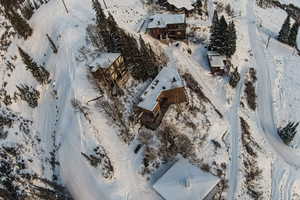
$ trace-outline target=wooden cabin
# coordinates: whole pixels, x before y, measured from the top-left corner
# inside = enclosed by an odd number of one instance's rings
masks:
[[[156,129],[159,125],[162,119],[168,108],[172,104],[178,104],[187,101],[187,98],[184,83],[179,74],[176,68],[170,67],[164,67],[157,76],[142,95],[140,98],[141,100],[137,106],[141,112],[141,123],[147,127],[151,129]]]
[[[178,40],[185,40],[186,38],[186,27],[187,27],[185,14],[157,14],[155,15],[150,17],[148,21],[147,29],[146,31],[153,37],[160,40],[165,40],[169,39]]]
[[[127,81],[129,77],[128,69],[127,68],[124,62],[124,60],[123,56],[119,53],[103,53],[99,55],[88,65],[91,69],[92,73],[98,80],[103,81],[105,85],[112,89],[116,87],[122,88]]]
[[[214,51],[208,51],[207,55],[208,59],[208,61],[211,71],[213,75],[219,75],[221,76],[227,74],[229,71],[229,69],[226,56],[221,55],[218,53]]]

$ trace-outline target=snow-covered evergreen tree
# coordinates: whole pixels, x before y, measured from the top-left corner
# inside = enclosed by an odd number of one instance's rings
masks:
[[[45,84],[48,83],[49,77],[50,75],[48,71],[42,66],[38,66],[36,62],[33,61],[33,60],[22,48],[18,47],[19,51],[19,52],[26,67],[26,69],[30,71],[35,79],[41,84]]]
[[[297,132],[297,130],[296,130],[299,124],[299,122],[295,123],[296,122],[289,122],[285,127],[281,128],[278,129],[278,133],[280,137],[283,141],[287,145],[291,143],[295,136]]]

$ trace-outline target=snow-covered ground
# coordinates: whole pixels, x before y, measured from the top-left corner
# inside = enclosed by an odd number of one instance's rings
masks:
[[[222,176],[228,183],[228,188],[224,191],[228,199],[250,199],[247,189],[245,160],[254,158],[255,164],[261,171],[261,175],[255,182],[258,191],[263,191],[262,199],[300,199],[300,134],[298,134],[290,146],[284,145],[277,134],[277,127],[283,126],[289,121],[300,121],[300,72],[299,68],[300,59],[295,50],[279,42],[275,39],[286,16],[285,12],[276,8],[263,9],[256,6],[255,0],[240,0],[232,1],[227,0],[226,3],[231,3],[236,15],[233,19],[237,28],[237,52],[232,59],[232,63],[237,66],[241,75],[241,80],[235,89],[230,87],[226,78],[211,76],[206,57],[209,20],[194,17],[187,20],[193,27],[201,26],[200,34],[203,43],[199,44],[181,42],[167,45],[161,43],[145,34],[140,35],[151,44],[155,51],[163,51],[168,58],[168,66],[176,67],[182,75],[188,73],[196,80],[209,102],[197,97],[193,91],[188,90],[189,98],[189,105],[171,106],[162,123],[174,126],[179,133],[188,137],[195,148],[195,164],[209,164],[212,173],[223,172]],[[90,1],[65,0],[69,13],[66,12],[61,1],[52,0],[37,10],[29,22],[34,31],[32,36],[26,41],[16,38],[8,50],[6,57],[10,59],[16,67],[12,72],[2,67],[1,85],[7,82],[6,90],[12,97],[17,85],[25,83],[34,87],[41,92],[38,108],[33,109],[28,107],[26,103],[20,100],[7,107],[24,118],[34,121],[30,126],[32,139],[22,135],[10,134],[5,141],[0,141],[1,146],[7,143],[20,143],[24,145],[35,140],[24,155],[28,158],[38,157],[30,165],[31,170],[46,178],[56,175],[59,182],[66,185],[75,199],[132,200],[158,200],[162,198],[153,190],[151,185],[154,178],[150,176],[150,181],[140,173],[144,151],[144,147],[138,154],[134,153],[135,145],[140,142],[136,138],[128,145],[120,138],[120,127],[95,103],[86,103],[100,95],[95,87],[89,79],[84,52],[95,50],[87,38],[86,29],[89,24],[93,24],[95,16]],[[111,0],[106,2],[105,12],[110,12],[120,26],[133,35],[137,35],[137,31],[145,18],[149,15],[147,6],[141,0]],[[51,73],[51,83],[41,86],[33,79],[31,74],[26,70],[17,50],[19,45]],[[107,154],[114,169],[112,180],[102,177],[103,169],[93,167],[81,153],[89,154],[96,146],[101,146]],[[258,79],[255,84],[257,97],[257,110],[253,111],[248,108],[245,100],[244,87],[249,68],[256,69]],[[248,124],[257,154],[256,158],[249,156],[243,142],[244,131],[241,127],[242,120]],[[191,8],[192,0],[168,0],[178,7]],[[50,35],[58,47],[58,53],[54,55],[48,44],[46,34]],[[75,99],[82,103],[88,114],[76,111],[71,102]],[[49,162],[51,151],[61,165],[52,168]],[[208,19],[211,19],[214,6],[216,1],[208,0]],[[284,3],[293,3],[299,6],[299,0],[280,0]],[[15,133],[19,124],[12,127],[10,132]],[[134,87],[146,89],[146,83]],[[297,42],[300,46],[300,35]],[[12,59],[16,54],[18,59]],[[4,66],[4,59],[0,64]],[[266,45],[270,37],[270,43]],[[189,47],[192,53],[188,53]]]

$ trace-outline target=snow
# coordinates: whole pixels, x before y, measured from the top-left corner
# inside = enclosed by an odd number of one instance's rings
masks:
[[[168,0],[169,3],[174,5],[178,8],[183,8],[183,7],[189,10],[192,9],[193,9],[193,8],[192,4],[196,1],[194,0]]]
[[[218,67],[222,69],[226,68],[225,67],[225,65],[224,61],[226,61],[226,56],[223,56],[219,54],[216,52],[212,51],[208,51],[208,58],[210,62],[211,67]]]
[[[156,190],[159,193],[167,200],[200,200],[204,199],[219,182],[219,178],[208,173],[203,171],[189,163],[190,162],[182,158],[174,164],[153,186]]]
[[[232,58],[233,64],[238,67],[241,75],[241,81],[235,90],[229,87],[226,78],[214,77],[209,73],[205,45],[179,43],[179,47],[163,45],[149,37],[143,35],[156,49],[162,48],[169,58],[168,67],[162,69],[160,73],[142,96],[144,100],[140,106],[150,110],[156,105],[157,98],[162,91],[184,85],[177,70],[192,74],[214,106],[223,114],[224,118],[220,119],[211,105],[194,102],[203,109],[193,117],[189,110],[182,110],[187,115],[177,118],[176,106],[171,106],[164,119],[190,138],[196,147],[197,157],[205,163],[226,163],[227,167],[225,177],[230,182],[226,199],[248,199],[244,194],[245,189],[242,183],[244,179],[241,146],[240,115],[250,123],[253,138],[258,141],[262,149],[258,154],[257,161],[264,174],[258,180],[266,199],[299,199],[300,179],[300,133],[291,146],[285,146],[277,135],[276,128],[284,125],[289,121],[300,121],[299,80],[299,68],[300,58],[293,49],[276,41],[275,38],[286,16],[285,12],[276,8],[263,9],[256,7],[254,0],[228,1],[239,15],[233,19],[237,25],[238,43],[238,51]],[[17,55],[17,46],[24,48],[39,64],[43,64],[51,74],[52,83],[44,86],[38,86],[19,58],[13,63],[17,66],[13,72],[5,71],[1,59],[1,85],[6,81],[8,93],[13,95],[18,84],[25,83],[33,86],[41,92],[39,106],[35,109],[28,108],[26,103],[18,101],[9,106],[13,113],[20,113],[22,117],[33,121],[31,137],[41,138],[41,143],[35,147],[27,146],[28,136],[20,136],[8,134],[7,144],[20,143],[27,147],[26,158],[36,157],[29,168],[44,177],[51,178],[53,172],[48,162],[50,152],[55,149],[54,142],[58,147],[57,158],[61,165],[56,167],[55,174],[59,176],[59,182],[66,185],[76,200],[86,199],[117,200],[125,199],[132,200],[157,200],[161,199],[139,171],[143,154],[135,155],[132,150],[133,146],[125,144],[121,141],[118,135],[120,131],[114,121],[109,119],[94,103],[86,104],[87,101],[99,95],[87,79],[87,65],[107,67],[120,54],[97,54],[89,60],[78,62],[78,53],[82,46],[89,46],[86,42],[86,27],[93,22],[94,14],[89,1],[65,0],[70,12],[66,14],[61,1],[51,1],[37,11],[29,22],[34,29],[33,35],[26,41],[16,38],[9,49],[8,58]],[[174,199],[184,194],[193,197],[209,191],[217,181],[217,179],[186,162],[187,167],[172,168],[153,186],[157,191],[162,190],[173,196],[167,198]],[[105,12],[111,12],[120,26],[133,35],[141,21],[149,14],[140,0],[112,0],[106,1],[108,8]],[[89,152],[95,145],[102,145],[106,150],[115,170],[113,179],[105,180],[101,174],[101,169],[91,167],[80,152]],[[250,111],[246,105],[242,106],[245,101],[243,94],[245,79],[245,74],[249,67],[254,67],[257,71],[256,91],[258,107],[256,112]],[[185,19],[184,15],[158,14],[154,18],[150,27],[164,27],[169,23],[183,23]],[[75,98],[89,108],[90,124],[80,113],[76,112],[70,103]],[[45,34],[50,35],[58,47],[58,53],[53,55]],[[191,1],[169,0],[179,7],[190,6]],[[210,19],[216,1],[208,0]],[[192,187],[187,189],[181,184],[188,176]],[[221,148],[215,152],[211,139],[220,142]],[[186,117],[195,124],[195,128],[186,127]],[[281,0],[281,2],[300,5],[298,0]],[[18,124],[15,124],[10,133],[18,132]],[[193,193],[193,186],[197,185],[198,194]],[[186,52],[187,47],[192,49],[192,55]],[[175,83],[171,85],[173,76],[177,77]],[[175,187],[166,187],[167,181]],[[271,35],[269,47],[265,45]],[[194,18],[195,25],[201,21]],[[57,89],[57,100],[53,93]],[[161,80],[155,87],[156,79]],[[206,128],[206,122],[212,125]],[[56,132],[56,139],[51,138]],[[48,19],[46,23],[40,19]],[[156,21],[162,21],[159,26]],[[192,168],[191,172],[185,168]],[[222,62],[217,60],[217,65]],[[138,88],[143,88],[140,83]],[[1,145],[6,142],[1,140]],[[300,46],[300,35],[298,41]],[[207,184],[202,182],[208,180]]]
[[[184,87],[184,83],[181,78],[179,74],[177,69],[174,67],[169,67],[164,67],[159,73],[146,90],[141,97],[142,101],[137,106],[146,110],[153,111],[153,110],[158,103],[158,101],[157,103],[158,98],[163,91],[171,90],[172,89]]]
[[[157,14],[150,17],[149,18],[148,28],[150,29],[153,28],[165,28],[170,24],[184,24],[185,22],[185,14]]]
[[[99,68],[106,69],[110,67],[121,55],[120,53],[99,53],[101,54],[96,54],[90,59],[92,59],[91,63],[88,64],[89,67],[91,67],[93,72],[97,71]]]

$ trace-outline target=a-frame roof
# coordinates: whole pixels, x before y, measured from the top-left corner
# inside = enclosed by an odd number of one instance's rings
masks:
[[[174,164],[153,186],[156,191],[166,200],[201,200],[205,198],[210,192],[219,182],[219,178],[209,173],[205,172],[189,163],[186,159],[182,158]]]

